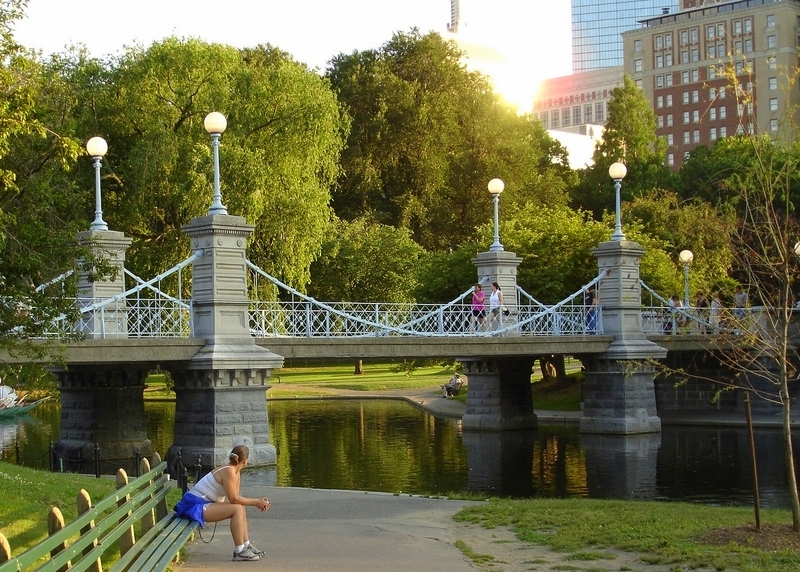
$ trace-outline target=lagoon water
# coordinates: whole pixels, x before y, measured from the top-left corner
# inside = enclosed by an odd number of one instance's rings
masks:
[[[271,438],[278,452],[278,466],[249,471],[243,482],[301,487],[431,494],[474,491],[520,498],[547,497],[578,497],[673,500],[744,506],[752,504],[752,479],[747,431],[738,428],[664,427],[661,434],[630,437],[580,435],[576,427],[550,426],[531,431],[480,433],[462,431],[458,420],[435,418],[408,404],[392,400],[335,400],[270,400],[268,404]],[[0,426],[0,440],[3,461],[16,462],[17,451],[26,466],[48,468],[48,442],[58,440],[59,404],[45,404],[17,423]],[[789,507],[780,431],[760,430],[756,432],[759,483],[762,507]],[[147,402],[146,408],[148,435],[156,451],[163,455],[171,443],[174,425],[174,402]]]

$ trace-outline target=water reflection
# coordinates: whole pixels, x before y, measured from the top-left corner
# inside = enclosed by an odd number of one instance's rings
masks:
[[[463,432],[458,421],[433,418],[413,406],[390,400],[336,400],[268,401],[271,436],[278,453],[278,466],[248,472],[244,482],[286,486],[431,494],[474,491],[513,497],[574,497],[687,500],[711,503],[749,505],[752,501],[750,455],[746,430],[735,428],[665,427],[660,434],[627,437],[580,435],[575,427],[543,427],[537,430],[489,433]],[[58,438],[59,404],[45,404],[2,433],[2,460],[16,462],[14,444],[18,442],[24,464],[39,468],[48,468],[48,444]],[[788,508],[782,438],[778,430],[756,431],[762,506]],[[146,403],[147,429],[154,450],[163,455],[171,444],[174,425],[174,403]]]

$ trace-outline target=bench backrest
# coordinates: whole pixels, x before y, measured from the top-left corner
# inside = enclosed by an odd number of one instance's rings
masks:
[[[167,515],[166,496],[170,488],[165,461],[150,470],[148,461],[144,459],[144,474],[129,483],[124,470],[120,469],[117,474],[118,490],[93,506],[85,491],[81,491],[78,501],[80,514],[76,520],[65,527],[59,509],[53,508],[48,516],[50,536],[35,546],[0,565],[0,572],[6,572],[26,570],[38,564],[37,571],[45,572],[99,570],[100,560],[121,538],[128,537],[120,545],[120,550],[123,554],[134,540],[133,526],[141,521],[142,535],[156,522]],[[0,542],[7,543],[1,534]],[[51,558],[45,563],[39,562],[46,558]]]

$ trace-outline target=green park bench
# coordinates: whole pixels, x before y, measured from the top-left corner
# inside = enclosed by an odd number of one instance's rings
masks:
[[[0,572],[35,570],[42,572],[82,571],[103,572],[102,558],[108,559],[110,554],[115,554],[114,547],[119,546],[119,560],[109,569],[113,572],[140,571],[163,571],[175,560],[180,550],[191,537],[197,527],[197,523],[177,516],[168,510],[166,497],[171,487],[166,462],[159,462],[153,470],[145,458],[142,462],[142,476],[130,481],[122,468],[117,473],[117,491],[93,506],[87,492],[82,489],[77,497],[78,519],[65,526],[61,511],[53,506],[48,516],[49,537],[30,549],[12,558],[7,539],[0,533]]]

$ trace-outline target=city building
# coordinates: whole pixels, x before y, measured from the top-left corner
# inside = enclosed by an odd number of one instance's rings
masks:
[[[738,0],[722,2],[711,0],[683,0],[680,11],[641,20],[641,28],[623,33],[624,69],[644,91],[657,116],[657,132],[668,144],[666,164],[676,170],[696,145],[713,145],[716,140],[739,133],[767,133],[777,138],[785,111],[797,109],[800,99],[797,86],[788,91],[789,78],[796,68],[798,60],[798,27],[800,23],[800,0]],[[722,72],[732,67],[736,77],[735,83]]]
[[[614,87],[622,85],[624,72],[622,65],[592,71],[544,80],[537,94],[534,98],[533,112],[546,129],[570,131],[576,132],[574,128],[586,125],[604,125],[607,118],[607,105]]]
[[[572,20],[572,47],[573,73],[580,73],[603,68],[623,65],[623,50],[621,34],[638,26],[637,22],[658,14],[676,12],[679,7],[679,0],[571,0]]]

